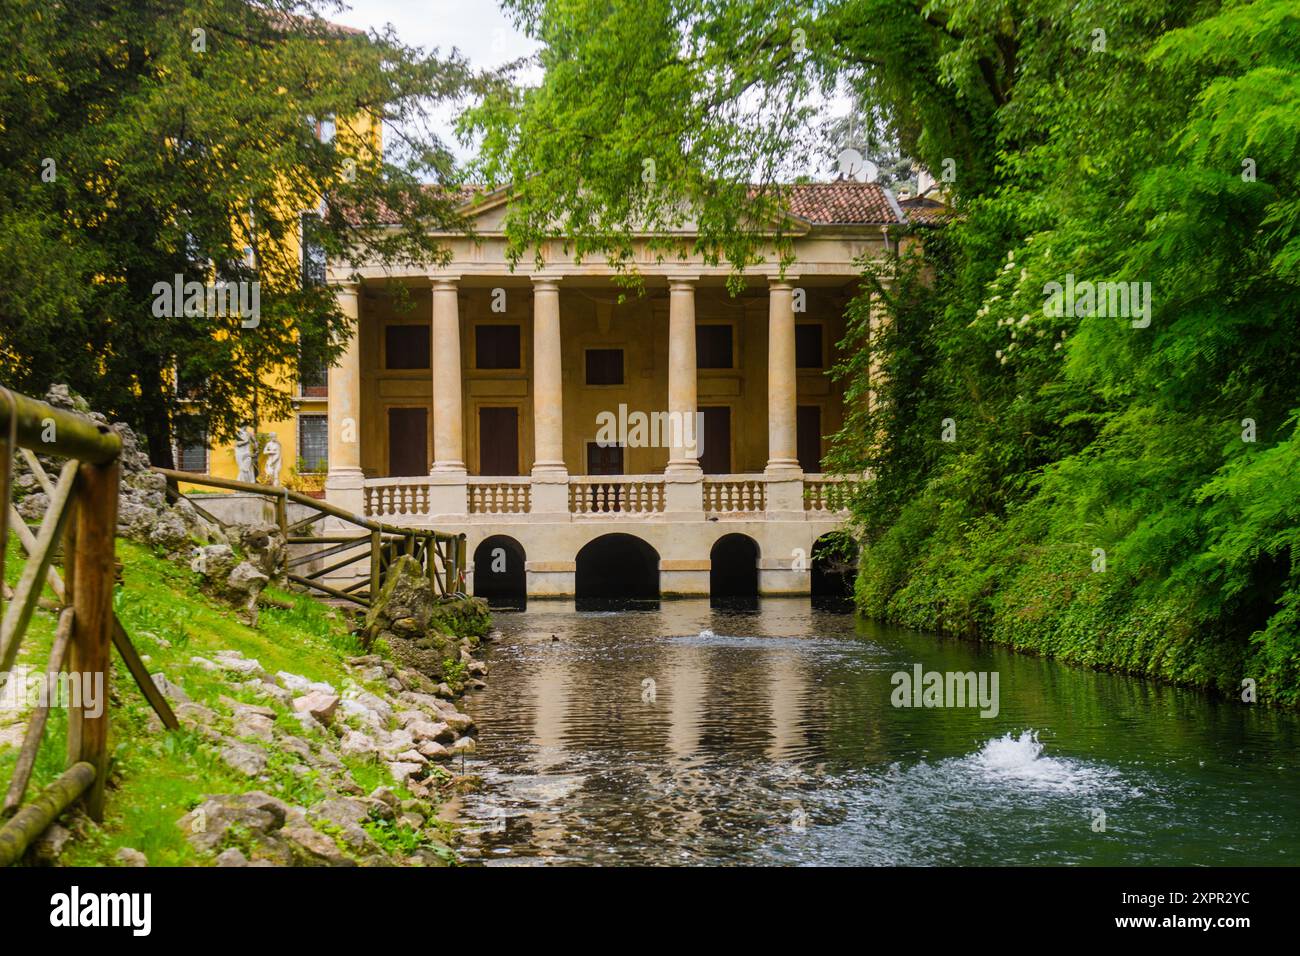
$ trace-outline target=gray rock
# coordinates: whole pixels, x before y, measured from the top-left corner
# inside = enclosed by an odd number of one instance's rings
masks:
[[[340,704],[340,700],[338,696],[317,690],[313,690],[307,694],[294,700],[292,706],[296,712],[309,714],[317,720],[323,723],[328,723],[333,719],[334,715]]]
[[[230,848],[220,853],[216,858],[216,866],[221,868],[242,867],[248,866],[249,862],[244,853],[237,848]]]
[[[382,748],[385,753],[391,755],[410,749],[415,745],[415,738],[408,730],[399,729],[382,738]]]
[[[258,661],[254,659],[247,658],[240,652],[232,650],[218,651],[213,656],[217,664],[226,671],[260,678],[265,672]]]
[[[344,736],[340,745],[340,752],[345,756],[367,756],[377,753],[379,748],[374,740],[365,734],[355,731],[349,731]]]
[[[31,845],[28,851],[33,862],[40,866],[56,866],[73,835],[70,830],[56,822],[45,830]]]
[[[114,855],[114,860],[119,866],[134,867],[148,867],[148,860],[145,854],[138,850],[127,847],[123,847]]]
[[[266,769],[268,761],[266,753],[262,750],[249,745],[231,741],[226,747],[222,748],[219,755],[222,761],[232,769],[249,777],[254,777],[260,774]]]
[[[234,734],[241,737],[250,737],[265,741],[272,741],[273,720],[261,714],[247,711],[237,713],[233,730]]]
[[[256,838],[281,829],[294,814],[288,804],[262,791],[252,791],[247,793],[214,795],[179,820],[178,824],[185,832],[190,843],[200,850],[212,852],[226,837],[233,826]]]
[[[388,768],[394,779],[403,785],[412,777],[417,775],[423,768],[423,764],[408,762],[393,761],[388,764]]]
[[[304,693],[308,691],[312,682],[306,677],[283,671],[279,671],[275,676],[280,685],[293,693]]]
[[[210,581],[224,583],[237,562],[233,549],[224,544],[199,546],[193,550],[190,564],[191,570],[203,576]]]
[[[343,866],[356,866],[355,862],[346,855],[330,837],[309,826],[283,829],[281,837],[289,843],[299,858],[308,865]]]
[[[476,744],[473,738],[469,737],[461,737],[454,742],[449,749],[450,753],[454,756],[464,754],[469,754],[474,752],[476,748]]]
[[[425,740],[419,744],[418,749],[419,753],[430,760],[441,760],[448,759],[452,756],[449,750],[440,743],[430,740]]]
[[[474,727],[474,722],[472,718],[453,710],[443,710],[441,713],[441,720],[445,723],[454,731],[458,734],[462,734]]]
[[[405,728],[413,737],[417,743],[428,740],[450,741],[455,739],[455,732],[448,723],[444,722],[433,723],[426,720],[412,723]]]
[[[210,709],[202,705],[191,702],[181,703],[173,710],[180,724],[189,728],[210,726],[217,721],[218,715]]]
[[[191,699],[181,686],[169,680],[162,671],[151,675],[155,685],[161,694],[172,703],[189,703]]]

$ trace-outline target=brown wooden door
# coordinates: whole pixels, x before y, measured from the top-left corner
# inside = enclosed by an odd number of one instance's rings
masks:
[[[617,445],[603,446],[595,442],[588,442],[587,447],[587,475],[624,475],[623,448]]]
[[[706,474],[727,474],[731,472],[731,430],[730,407],[702,407],[703,423],[699,461],[702,471]]]
[[[486,476],[515,476],[519,474],[518,409],[514,407],[480,407],[479,412],[479,440],[480,474]]]
[[[428,423],[428,410],[424,408],[390,408],[388,412],[389,476],[416,476],[429,474],[427,427]]]
[[[800,466],[805,473],[818,473],[822,472],[821,455],[821,410],[819,406],[798,406],[796,423],[797,431],[797,454]]]

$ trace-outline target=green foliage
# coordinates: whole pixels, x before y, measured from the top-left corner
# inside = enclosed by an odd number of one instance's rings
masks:
[[[866,549],[856,596],[865,613],[931,629],[972,634],[1090,665],[1143,673],[1238,695],[1244,677],[1256,680],[1262,699],[1300,704],[1300,335],[1300,21],[1292,0],[1102,0],[1098,3],[846,0],[794,5],[783,0],[658,0],[647,8],[589,0],[510,0],[543,44],[544,80],[537,90],[501,90],[468,120],[486,131],[484,169],[515,181],[523,202],[511,226],[522,241],[536,241],[555,220],[579,236],[578,249],[624,249],[633,216],[662,224],[682,206],[646,216],[640,204],[682,199],[702,226],[701,247],[748,266],[758,241],[745,225],[765,217],[763,184],[791,157],[805,155],[806,95],[839,82],[850,90],[861,114],[930,171],[952,168],[957,222],[923,232],[894,261],[865,270],[866,293],[851,306],[840,366],[850,412],[831,459],[836,469],[874,475],[852,504]],[[1049,283],[1150,283],[1149,316],[1044,309]],[[657,194],[637,179],[643,158],[657,161]]]
[[[328,25],[319,15],[332,5],[314,0],[161,0],[96,6],[13,0],[0,16],[0,281],[0,351],[6,384],[39,395],[54,381],[68,382],[98,410],[129,422],[145,437],[154,462],[170,464],[172,437],[230,439],[237,426],[285,418],[302,372],[314,374],[337,356],[349,329],[329,290],[303,261],[300,233],[344,270],[367,253],[389,263],[436,261],[442,253],[430,225],[456,225],[452,190],[425,189],[426,183],[454,184],[453,158],[428,125],[439,100],[462,94],[473,82],[463,59],[412,50],[389,33],[367,36]],[[252,326],[239,315],[187,314],[174,302],[172,315],[159,315],[156,286],[178,276],[194,282],[259,282],[261,318]],[[391,123],[401,143],[381,155],[359,123]],[[318,120],[338,127],[332,142],[317,133]],[[283,371],[286,381],[268,384],[270,371]]]

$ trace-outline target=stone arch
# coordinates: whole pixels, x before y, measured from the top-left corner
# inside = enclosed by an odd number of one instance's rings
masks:
[[[625,533],[608,533],[595,538],[580,549],[576,557],[575,582],[575,596],[579,599],[657,599],[660,594],[659,569],[659,554],[655,548],[639,537]]]
[[[811,594],[813,598],[847,599],[852,597],[857,567],[857,546],[846,532],[836,531],[822,535],[814,541],[810,552]]]
[[[522,607],[526,602],[527,583],[525,550],[517,540],[505,535],[489,535],[475,549],[473,557],[474,577],[473,588],[475,596],[487,599],[491,605]]]
[[[757,598],[759,591],[759,580],[758,567],[760,555],[760,546],[752,537],[739,533],[729,533],[721,536],[714,542],[710,552],[710,597],[715,598]]]

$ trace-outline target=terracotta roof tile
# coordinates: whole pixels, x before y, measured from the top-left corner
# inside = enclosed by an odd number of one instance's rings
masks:
[[[816,225],[842,224],[847,225],[894,224],[902,221],[892,200],[892,195],[880,184],[845,180],[827,183],[794,184],[783,188],[787,191],[791,214]]]
[[[896,224],[905,222],[891,193],[880,184],[851,181],[793,184],[781,186],[791,214],[813,225],[873,225]],[[486,192],[484,187],[471,185],[452,188],[430,185],[428,189],[446,191],[454,201],[465,204]],[[396,223],[397,217],[385,209],[380,221]],[[473,215],[473,205],[465,211]]]
[[[947,222],[954,214],[951,208],[944,203],[928,197],[913,197],[898,201],[909,223],[916,225],[937,225]]]

